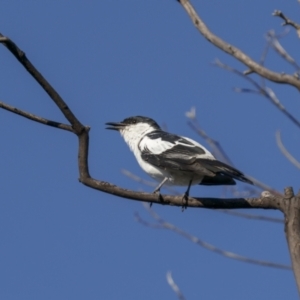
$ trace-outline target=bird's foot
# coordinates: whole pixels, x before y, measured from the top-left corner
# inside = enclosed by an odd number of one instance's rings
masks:
[[[192,178],[189,182],[188,188],[187,189],[182,198],[182,213],[186,208],[187,210],[188,201],[189,197],[189,193],[192,182]],[[185,199],[185,204],[184,202]]]
[[[182,199],[182,212],[186,209],[187,209],[188,200],[189,196],[189,192],[187,191],[186,191],[183,196]]]
[[[157,189],[152,192],[157,195],[158,195],[158,198],[160,202],[164,202],[164,200],[161,194],[159,189]]]

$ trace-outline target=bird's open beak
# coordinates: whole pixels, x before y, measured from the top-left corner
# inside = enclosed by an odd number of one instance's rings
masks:
[[[115,130],[119,131],[120,130],[124,128],[125,124],[121,123],[109,122],[105,124],[110,126],[106,127],[106,129]]]

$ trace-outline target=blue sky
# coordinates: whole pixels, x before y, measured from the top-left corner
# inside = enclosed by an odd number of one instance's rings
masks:
[[[209,135],[220,142],[237,168],[281,191],[287,186],[293,186],[297,193],[299,186],[299,171],[282,156],[275,143],[275,131],[280,129],[285,146],[296,156],[300,145],[299,130],[264,98],[250,94],[236,94],[233,87],[251,87],[243,79],[213,66],[212,62],[217,59],[243,71],[243,66],[205,41],[196,30],[183,9],[176,1],[12,1],[1,1],[0,32],[14,40],[39,70],[57,90],[82,122],[90,127],[90,168],[92,176],[134,190],[152,190],[122,175],[121,169],[126,169],[145,179],[150,179],[140,169],[125,143],[117,133],[105,130],[105,121],[120,121],[129,116],[144,115],[151,117],[170,131],[190,137],[209,147],[187,124],[185,112],[195,106],[199,122]],[[72,134],[38,124],[4,111],[0,110],[1,133],[2,143],[1,147],[0,250],[0,299],[177,299],[165,280],[167,271],[172,271],[174,279],[188,299],[297,299],[297,291],[292,272],[250,265],[225,258],[198,247],[171,232],[144,227],[134,219],[135,211],[151,222],[141,203],[118,198],[89,189],[78,182],[77,155],[77,139]],[[188,209],[182,213],[180,208],[154,206],[154,209],[169,222],[220,248],[253,258],[291,264],[282,225],[243,219],[204,209]],[[264,35],[270,28],[282,33],[281,20],[270,16],[274,9],[280,9],[291,18],[299,21],[299,4],[295,1],[215,1],[194,1],[196,8],[211,30],[258,60],[265,45]],[[52,120],[65,122],[62,115],[45,93],[7,50],[0,46],[0,100],[25,110]],[[295,114],[299,111],[298,92],[290,87],[268,83],[286,107]],[[274,71],[292,73],[293,69],[271,50],[265,64]],[[297,59],[299,40],[292,30],[281,42],[292,55]],[[201,196],[222,196],[223,188],[194,186],[190,195]],[[250,211],[254,213],[280,217],[280,212]]]

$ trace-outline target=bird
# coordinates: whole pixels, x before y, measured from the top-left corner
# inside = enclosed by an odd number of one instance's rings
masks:
[[[235,185],[237,180],[250,184],[254,183],[238,170],[218,160],[203,146],[194,140],[189,138],[166,132],[153,119],[143,116],[135,116],[126,118],[120,122],[106,122],[106,129],[118,131],[121,135],[135,156],[138,163],[143,170],[154,179],[159,182],[153,193],[158,193],[161,197],[160,190],[164,185],[173,186],[187,186],[187,190],[184,194],[183,198],[188,199],[191,186],[196,184],[209,186],[220,185]]]

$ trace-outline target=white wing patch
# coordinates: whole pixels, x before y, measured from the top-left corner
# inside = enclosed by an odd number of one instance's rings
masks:
[[[151,139],[146,136],[141,140],[140,145],[139,144],[141,150],[148,149],[151,153],[156,154],[160,154],[170,149],[174,146],[174,144],[166,141],[162,141],[162,139],[160,138],[155,139]]]

